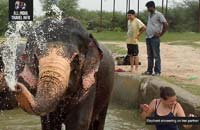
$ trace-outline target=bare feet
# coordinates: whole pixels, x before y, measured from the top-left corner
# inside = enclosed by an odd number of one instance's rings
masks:
[[[134,69],[130,69],[128,72],[134,73]]]
[[[133,69],[129,72],[134,73],[134,70]]]

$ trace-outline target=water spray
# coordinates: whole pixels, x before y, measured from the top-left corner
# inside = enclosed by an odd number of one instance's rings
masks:
[[[17,49],[17,45],[21,43],[20,42],[22,39],[20,32],[22,30],[26,23],[25,21],[17,21],[13,22],[9,22],[8,25],[8,29],[5,34],[6,40],[4,46],[2,57],[5,68],[4,69],[5,79],[7,83],[9,88],[14,91],[15,90],[15,86],[17,82],[16,79],[16,61],[17,55],[16,53]],[[55,4],[52,4],[50,8],[50,11],[53,12],[58,20],[62,20],[62,15],[63,11]],[[46,46],[42,43],[46,42],[45,38],[41,35],[39,38],[36,34],[36,32],[32,32],[35,33],[36,41],[38,45],[38,46],[42,51],[45,47]],[[38,15],[38,13],[35,14],[36,17],[40,17],[43,15],[40,15],[41,14],[45,14],[46,13],[41,10],[43,9],[40,7],[37,9],[39,7],[35,6],[34,10],[38,10],[39,10],[43,12],[41,13]],[[35,3],[37,3],[40,5],[42,5],[40,0],[36,0]],[[33,22],[29,22],[29,24],[33,25]],[[37,24],[37,21],[36,22]]]

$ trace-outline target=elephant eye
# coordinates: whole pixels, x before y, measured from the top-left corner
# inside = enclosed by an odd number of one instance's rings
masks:
[[[78,64],[79,62],[79,55],[77,54],[73,59],[72,63]]]
[[[71,63],[71,70],[74,74],[78,72],[80,68],[81,61],[79,55],[76,55]]]

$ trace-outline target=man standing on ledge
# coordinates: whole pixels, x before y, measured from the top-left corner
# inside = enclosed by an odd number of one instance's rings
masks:
[[[146,75],[150,75],[159,76],[161,73],[161,65],[160,48],[160,37],[166,32],[168,28],[168,24],[166,19],[165,18],[162,13],[158,12],[155,8],[155,3],[152,1],[150,1],[146,3],[146,6],[148,10],[149,13],[150,11],[149,17],[148,15],[148,20],[146,34],[147,34],[146,39],[147,50],[148,60],[148,66],[147,71],[142,74]],[[153,66],[154,68],[154,75],[153,72]],[[155,61],[155,66],[154,63],[154,59]]]
[[[128,54],[130,58],[131,69],[130,72],[134,73],[134,64],[135,66],[135,71],[139,70],[138,69],[139,62],[139,58],[138,56],[139,52],[138,45],[139,39],[142,33],[146,30],[146,26],[137,18],[136,19],[135,11],[133,10],[129,10],[127,14],[128,20],[128,29],[127,36],[128,34],[127,44]]]

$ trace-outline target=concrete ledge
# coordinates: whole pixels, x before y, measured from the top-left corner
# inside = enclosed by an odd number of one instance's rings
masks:
[[[138,98],[140,85],[143,79],[137,76],[133,76],[132,74],[126,73],[115,73],[114,85],[114,89],[113,89],[111,101],[114,102],[122,104],[127,107],[137,107],[136,104],[137,106],[136,102],[138,102]]]

